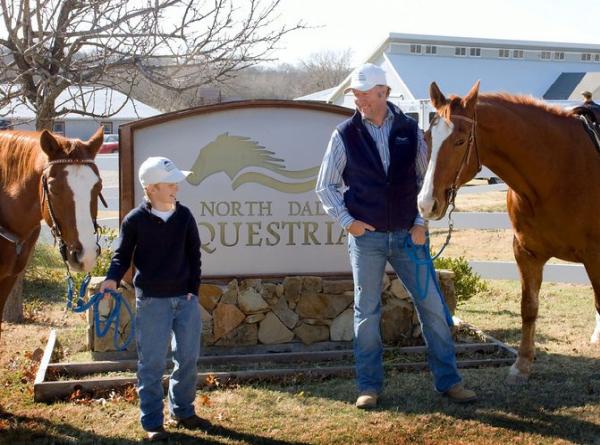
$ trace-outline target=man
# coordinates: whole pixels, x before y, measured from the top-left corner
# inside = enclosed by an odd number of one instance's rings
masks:
[[[581,93],[584,98],[584,101],[582,105],[584,107],[592,110],[596,112],[600,112],[600,105],[593,101],[592,98],[592,94],[591,92],[586,90]]]
[[[382,277],[388,260],[413,297],[429,352],[429,362],[437,390],[456,402],[470,402],[476,400],[476,393],[463,387],[457,370],[454,346],[449,325],[451,319],[436,285],[425,271],[417,277],[415,264],[411,262],[407,250],[412,240],[414,251],[422,256],[425,249],[415,249],[414,245],[424,245],[427,235],[426,223],[417,211],[417,197],[427,165],[428,150],[421,131],[414,120],[404,115],[398,107],[387,101],[390,91],[383,69],[371,64],[364,64],[353,73],[349,90],[354,94],[357,112],[334,130],[323,160],[316,185],[316,192],[326,211],[349,233],[348,243],[355,287],[354,310],[354,351],[359,395],[356,402],[358,408],[367,409],[376,407],[383,385],[382,341],[380,331]],[[429,279],[426,298],[418,298],[418,288],[422,288]],[[348,188],[342,196],[343,187]]]

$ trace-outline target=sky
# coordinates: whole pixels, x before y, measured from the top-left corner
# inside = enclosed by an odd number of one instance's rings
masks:
[[[341,51],[351,48],[353,57],[352,62],[356,65],[362,63],[390,32],[417,34],[543,41],[600,44],[600,0],[282,0],[279,10],[282,22],[289,24],[302,20],[315,28],[289,34],[281,43],[282,48],[273,54],[278,62],[295,63],[323,50]]]

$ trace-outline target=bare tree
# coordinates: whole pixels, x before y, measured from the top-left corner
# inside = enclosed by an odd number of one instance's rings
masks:
[[[327,50],[310,55],[306,60],[301,61],[300,66],[305,75],[304,90],[308,93],[334,87],[343,81],[351,71],[351,64],[352,52],[349,48],[343,51],[331,51]]]
[[[55,119],[68,113],[100,117],[114,115],[124,104],[114,104],[112,108],[101,113],[90,106],[95,88],[116,88],[128,95],[140,75],[154,84],[177,92],[226,81],[244,69],[265,61],[285,34],[305,27],[302,22],[289,25],[278,24],[278,8],[281,0],[248,0],[237,8],[233,0],[0,0],[0,11],[4,26],[0,34],[0,78],[4,84],[0,91],[0,106],[21,103],[35,111],[37,116],[36,125],[38,129],[51,128]]]

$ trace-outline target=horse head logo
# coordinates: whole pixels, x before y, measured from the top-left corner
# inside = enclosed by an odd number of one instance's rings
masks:
[[[223,172],[231,179],[234,190],[246,183],[258,183],[270,188],[286,193],[303,193],[314,189],[319,166],[303,170],[290,171],[285,168],[284,160],[274,157],[274,153],[247,137],[230,135],[225,133],[220,135],[212,142],[201,149],[199,154],[191,169],[192,173],[186,180],[193,185],[198,185],[214,174]],[[298,182],[288,182],[276,179],[272,176],[254,171],[247,172],[240,174],[243,170],[254,167],[267,170],[271,173],[293,180],[305,180]]]

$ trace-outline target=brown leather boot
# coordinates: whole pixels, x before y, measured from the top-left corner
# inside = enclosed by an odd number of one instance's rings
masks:
[[[469,403],[474,402],[478,399],[477,394],[473,391],[465,388],[462,383],[458,383],[452,387],[446,392],[444,394],[451,402],[458,403]]]
[[[356,407],[360,409],[372,409],[376,408],[378,400],[378,394],[373,391],[362,391],[359,395],[356,401]]]

